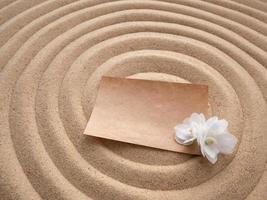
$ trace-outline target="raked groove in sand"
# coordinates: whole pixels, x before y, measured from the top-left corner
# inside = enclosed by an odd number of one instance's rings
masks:
[[[2,199],[156,199],[258,200],[263,200],[267,195],[267,175],[266,171],[267,149],[267,106],[267,4],[258,0],[215,1],[171,0],[162,1],[148,0],[101,1],[97,0],[34,0],[2,0],[0,4],[0,138],[0,195]],[[230,121],[230,131],[238,137],[240,142],[234,156],[221,156],[217,165],[211,165],[202,158],[89,137],[82,134],[92,110],[99,82],[102,75],[209,84],[209,99],[212,115],[217,115]]]

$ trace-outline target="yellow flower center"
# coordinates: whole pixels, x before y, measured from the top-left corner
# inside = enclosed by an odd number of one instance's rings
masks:
[[[212,145],[217,143],[216,139],[212,137],[207,137],[205,140],[205,144],[208,145]]]

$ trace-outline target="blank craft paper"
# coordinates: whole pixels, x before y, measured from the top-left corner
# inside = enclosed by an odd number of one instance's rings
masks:
[[[178,83],[158,81],[108,77],[103,77],[100,84],[94,108],[86,128],[84,134],[97,137],[135,144],[172,151],[193,154],[200,154],[199,149],[196,144],[188,146],[181,145],[176,142],[174,138],[174,128],[176,124],[180,123],[194,112],[207,114],[208,106],[208,86],[204,85]]]

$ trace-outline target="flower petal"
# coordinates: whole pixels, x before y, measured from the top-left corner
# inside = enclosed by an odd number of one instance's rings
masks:
[[[207,135],[206,127],[203,125],[198,124],[196,123],[192,123],[192,132],[193,134],[197,139],[198,144],[201,146],[205,139]]]
[[[176,142],[183,145],[190,145],[194,142],[195,138],[191,138],[187,140],[182,140],[178,137],[175,137]]]
[[[177,130],[175,135],[177,135],[175,136],[181,140],[187,140],[191,138],[191,136],[190,138],[188,132],[185,131],[187,130],[180,129],[182,130]]]
[[[190,135],[188,126],[179,126],[181,125],[175,127],[176,136],[183,140],[187,140],[191,138]]]
[[[209,161],[210,162],[213,164],[216,163],[217,159],[217,158],[219,151],[215,145],[209,146],[205,145],[204,148],[204,155]]]
[[[204,123],[205,121],[205,116],[201,113],[202,114],[194,113],[193,113],[190,118],[190,122],[194,121],[196,123]]]
[[[229,154],[233,153],[233,152],[238,140],[237,139],[235,136],[229,133],[224,133],[226,134],[220,134],[216,136],[217,144],[217,146],[220,152],[224,154]]]
[[[175,127],[175,139],[177,143],[185,145],[189,145],[192,144],[195,138],[195,136],[194,138],[190,131],[191,129],[188,125],[184,124],[180,124]]]
[[[198,132],[197,139],[198,144],[200,147],[201,152],[204,157],[205,157],[205,142],[206,134],[208,134],[204,131],[200,132]]]
[[[186,124],[179,124],[174,127],[175,131],[182,130],[183,129],[184,130],[191,129],[189,128],[191,127]]]
[[[223,119],[224,120],[219,120],[214,118],[210,118],[207,122],[207,127],[209,131],[209,135],[217,135],[222,133],[227,132],[228,123],[227,121]]]
[[[175,134],[175,138],[176,142],[178,142],[180,144],[184,145],[188,145],[192,144],[195,138],[193,137],[185,137],[180,135],[182,134],[177,133],[179,134]]]
[[[206,121],[207,127],[211,127],[212,125],[218,121],[218,117],[216,116],[210,118]]]

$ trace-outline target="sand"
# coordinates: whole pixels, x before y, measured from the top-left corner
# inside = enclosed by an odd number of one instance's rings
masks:
[[[107,1],[93,0],[46,0],[1,0],[0,5],[0,153],[0,196],[2,200],[17,199],[72,199],[76,200],[91,199],[125,199],[236,200],[264,200],[267,195],[267,110],[266,106],[267,94],[267,1],[252,0],[209,0],[205,1],[179,0],[154,1],[146,0]],[[240,140],[237,149],[232,156],[220,156],[219,161],[216,165],[211,165],[204,158],[89,137],[82,134],[85,128],[93,107],[99,82],[102,75],[180,82],[189,82],[209,85],[210,114],[226,118],[230,123],[230,131]]]

